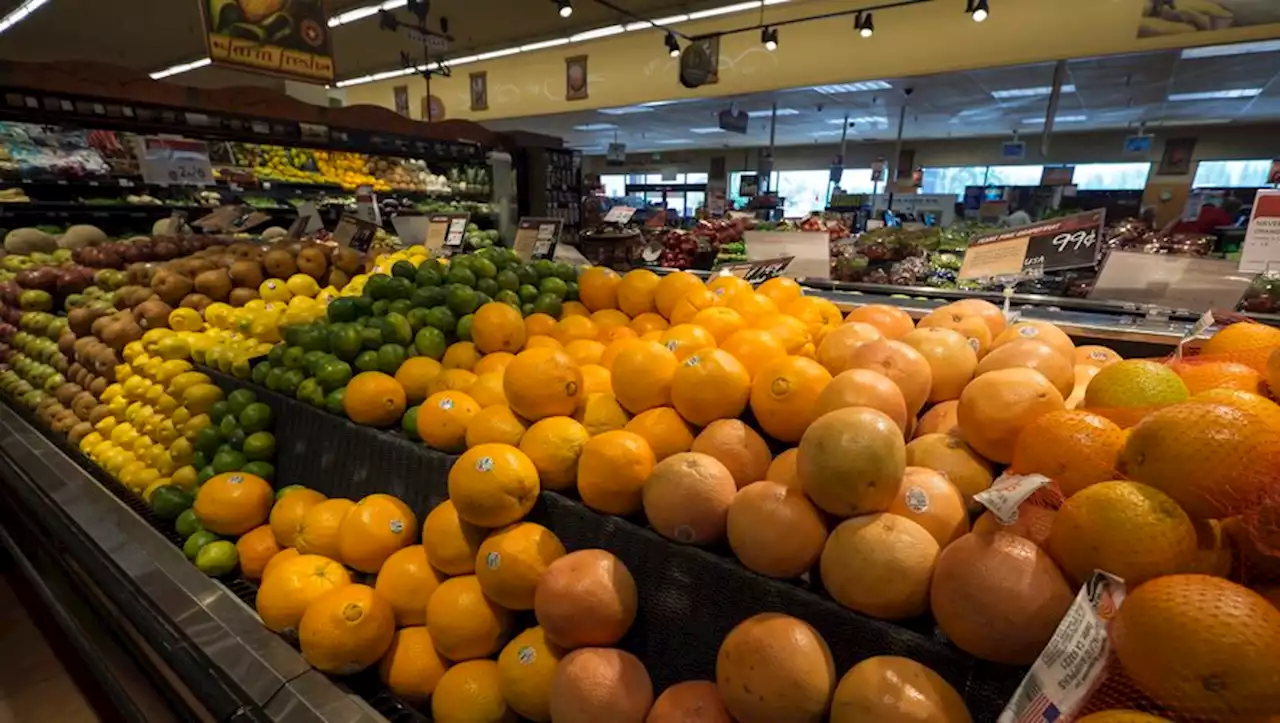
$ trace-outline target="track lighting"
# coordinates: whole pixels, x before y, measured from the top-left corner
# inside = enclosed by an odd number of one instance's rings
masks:
[[[970,14],[973,21],[979,23],[984,22],[990,15],[989,0],[968,0],[968,5],[967,12]]]
[[[573,13],[574,9],[571,0],[553,0],[558,8],[558,13],[561,18],[569,18]]]
[[[872,12],[860,13],[855,17],[855,29],[857,29],[861,37],[866,38],[872,37],[875,31],[873,16]]]
[[[761,41],[767,50],[772,51],[776,50],[778,46],[778,30],[775,28],[771,28],[765,27],[761,33]]]
[[[681,52],[679,44],[673,32],[668,31],[665,37],[665,44],[671,58],[677,58],[680,56]]]

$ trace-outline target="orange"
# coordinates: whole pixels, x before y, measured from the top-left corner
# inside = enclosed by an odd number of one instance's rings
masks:
[[[347,675],[355,673],[377,663],[390,646],[395,630],[394,614],[389,603],[378,595],[371,586],[352,584],[330,590],[314,600],[307,608],[298,627],[299,645],[304,658],[316,669],[334,675]]]
[[[262,572],[261,577],[263,581],[277,570],[286,562],[301,556],[296,548],[289,547],[283,549],[269,559]]]
[[[744,365],[728,352],[718,349],[701,350],[686,359],[677,369],[673,377],[671,391],[672,404],[684,419],[698,426],[704,426],[718,419],[736,419],[748,405],[751,388],[751,378]]]
[[[804,347],[812,343],[812,337],[805,323],[793,316],[782,314],[776,314],[761,318],[754,323],[755,328],[768,332],[782,344],[788,354],[799,354]]]
[[[243,534],[267,522],[274,500],[274,494],[269,483],[257,476],[242,472],[230,472],[211,477],[197,492],[193,507],[196,516],[205,530],[221,535],[235,536]]]
[[[431,698],[431,719],[439,723],[515,723],[516,717],[503,699],[497,664],[490,660],[469,660],[453,666],[442,676]]]
[[[746,723],[796,723],[825,721],[836,682],[836,675],[830,649],[820,634],[806,622],[783,614],[770,612],[756,615],[741,622],[726,635],[719,649],[716,662],[716,682],[721,699],[734,720]]]
[[[1219,357],[1225,361],[1234,361],[1246,364],[1261,372],[1266,372],[1266,365],[1268,357],[1276,347],[1280,347],[1280,330],[1266,325],[1250,321],[1244,321],[1231,324],[1218,332],[1201,347],[1201,357]]]
[[[646,312],[638,315],[633,318],[629,325],[631,329],[641,336],[650,332],[657,331],[665,331],[669,326],[667,320],[660,315],[654,312]]]
[[[1086,582],[1095,570],[1102,570],[1121,577],[1127,585],[1137,586],[1150,579],[1183,571],[1191,565],[1197,552],[1197,533],[1189,517],[1170,497],[1153,488],[1136,482],[1115,481],[1093,484],[1070,497],[1057,512],[1049,536],[1047,549],[1069,579],[1078,585]]]
[[[448,481],[449,496],[460,518],[480,527],[500,527],[517,521],[527,514],[537,500],[539,489],[539,481],[537,469],[527,455],[514,446],[502,444],[482,444],[468,450],[458,458],[449,472]]]
[[[925,468],[907,466],[896,495],[886,511],[909,519],[919,524],[932,535],[942,549],[969,530],[969,519],[966,503],[962,494],[942,473]]]
[[[489,535],[481,545],[477,558],[476,577],[485,596],[508,610],[533,610],[535,588],[540,578],[552,562],[565,554],[565,548],[556,535],[543,526],[525,521],[495,531]]]
[[[984,509],[972,500],[974,495],[990,487],[994,478],[994,468],[990,463],[975,452],[959,437],[948,434],[931,433],[920,436],[906,445],[906,464],[935,470],[944,474],[962,493],[970,510]]]
[[[255,607],[265,627],[276,632],[286,632],[295,631],[310,603],[330,590],[351,584],[351,577],[342,565],[326,557],[303,554],[274,566],[270,575],[265,576],[258,590]]]
[[[824,299],[813,296],[803,296],[798,299],[792,301],[782,308],[784,313],[794,316],[804,322],[812,334],[817,334],[821,326],[839,326],[843,321],[843,315],[833,303]]]
[[[769,297],[755,293],[737,293],[728,298],[727,306],[738,313],[745,321],[749,325],[760,319],[779,313],[778,305]]]
[[[247,579],[258,580],[263,576],[266,567],[270,561],[281,550],[269,525],[262,525],[241,536],[236,543],[236,547],[241,571]]]
[[[1088,345],[1077,347],[1075,351],[1075,364],[1102,368],[1123,360],[1119,354],[1109,348],[1102,346]]]
[[[623,408],[634,414],[656,407],[669,405],[671,398],[671,384],[679,362],[675,354],[662,344],[638,340],[626,343],[615,355],[611,369],[614,395]]]
[[[986,373],[973,380],[965,389],[960,398],[957,412],[961,436],[975,450],[990,461],[1006,464],[1012,461],[1013,451],[1020,433],[1037,419],[1048,413],[1065,409],[1063,397],[1053,385],[1040,373],[1030,369],[1015,367]]]
[[[593,339],[574,339],[565,344],[564,351],[580,366],[591,364],[598,364],[606,346],[600,342]]]
[[[606,345],[605,349],[596,363],[608,370],[612,373],[613,363],[617,356],[626,345],[631,342],[640,339],[631,331],[632,336],[629,338],[618,338]]]
[[[407,359],[396,372],[395,380],[403,388],[407,405],[420,404],[428,395],[427,390],[430,384],[442,370],[440,363],[429,357],[420,356]]]
[[[750,407],[758,423],[765,432],[778,441],[797,443],[815,417],[814,406],[821,393],[832,378],[829,372],[817,362],[802,357],[788,356],[765,365],[751,385]]]
[[[503,697],[512,710],[530,720],[542,722],[550,721],[550,687],[556,668],[566,652],[546,639],[546,633],[539,625],[526,630],[513,638],[502,650],[498,657],[499,685]]]
[[[851,368],[863,368],[882,374],[895,383],[902,393],[910,415],[915,416],[922,409],[930,394],[932,387],[932,369],[928,360],[913,347],[900,341],[881,339],[860,345],[851,352],[848,360]]]
[[[634,330],[625,324],[620,326],[604,326],[597,322],[600,332],[598,339],[607,348],[622,340],[630,340],[639,338],[639,334]],[[620,315],[624,316],[620,312],[616,312]]]
[[[676,355],[677,360],[682,361],[698,351],[716,347],[716,339],[708,329],[691,324],[680,324],[669,328],[662,335],[660,343]]]
[[[445,391],[433,394],[419,407],[416,424],[419,437],[430,447],[446,452],[459,452],[466,446],[466,433],[469,426],[482,409],[469,395],[454,391]]]
[[[269,523],[278,545],[283,548],[294,547],[304,516],[308,510],[327,499],[323,494],[311,489],[303,489],[290,492],[274,503],[269,516]]]
[[[463,369],[445,369],[431,380],[427,387],[427,397],[440,393],[452,391],[466,394],[472,386],[479,378],[474,372]]]
[[[349,499],[333,498],[319,503],[309,509],[303,517],[295,539],[299,552],[305,555],[320,555],[335,560],[340,559],[339,546],[339,531],[342,523],[348,513],[355,507],[355,503]]]
[[[918,438],[925,435],[934,433],[949,434],[956,430],[958,424],[957,413],[959,404],[958,400],[951,400],[932,406],[921,416],[912,432],[912,438]]]
[[[548,696],[550,719],[559,723],[593,723],[597,721],[640,721],[645,718],[653,703],[652,681],[645,667],[634,655],[620,650],[607,648],[586,648],[568,653],[557,667]]]
[[[1173,575],[1155,579],[1129,592],[1111,624],[1111,636],[1118,661],[1139,690],[1170,711],[1189,718],[1240,721],[1263,721],[1280,709],[1280,688],[1276,684],[1276,672],[1280,667],[1280,612],[1255,592],[1220,578],[1201,575]]]
[[[732,334],[745,328],[748,324],[741,314],[732,308],[722,307],[712,307],[703,310],[694,315],[691,323],[696,327],[700,327],[710,332],[717,345],[728,339]]]
[[[1095,713],[1076,719],[1076,723],[1171,723],[1168,719],[1132,710],[1118,710],[1114,709]]]
[[[922,723],[969,723],[973,720],[960,694],[938,674],[924,665],[909,658],[894,656],[877,656],[861,660],[843,676],[834,694],[830,723],[860,723],[864,721],[918,721]]]
[[[457,662],[490,656],[500,651],[511,624],[511,613],[485,596],[477,576],[465,575],[444,580],[426,602],[426,623],[438,651],[450,660]]]
[[[662,279],[651,271],[640,269],[629,271],[623,276],[617,287],[618,308],[630,316],[634,318],[642,314],[656,311],[655,300],[655,291]]]
[[[844,321],[865,323],[878,329],[884,338],[891,339],[900,339],[915,328],[915,324],[911,317],[899,307],[882,304],[870,304],[855,308],[846,315]]]
[[[532,335],[526,338],[525,350],[529,350],[543,348],[562,349],[563,345],[560,342],[548,335]]]
[[[535,423],[528,429],[519,443],[519,448],[529,459],[537,470],[540,486],[546,489],[563,490],[572,488],[576,480],[578,460],[584,446],[590,435],[585,427],[574,419],[559,416],[546,418]]]
[[[597,338],[604,341],[601,337],[607,330],[622,329],[627,328],[631,320],[625,313],[615,309],[602,309],[594,312],[590,315],[590,319],[594,324],[601,334]]]
[[[1187,401],[1221,404],[1238,408],[1256,415],[1275,428],[1280,430],[1280,405],[1257,394],[1231,389],[1217,389],[1203,392],[1197,394]]]
[[[1029,339],[1042,342],[1062,354],[1068,363],[1074,366],[1075,360],[1075,351],[1074,344],[1068,335],[1056,326],[1047,322],[1035,321],[1019,321],[998,334],[992,342],[991,352],[1005,344],[1021,339]]]
[[[518,446],[527,430],[526,423],[518,417],[506,405],[498,404],[483,409],[472,418],[465,431],[465,442],[467,449],[485,443],[500,443]]]
[[[506,304],[498,302],[490,302],[481,306],[474,314],[472,326],[472,340],[476,348],[483,354],[499,352],[515,353],[521,351],[526,338],[526,329],[524,321],[519,311]]]
[[[662,536],[681,543],[702,545],[716,543],[724,538],[727,512],[737,490],[733,477],[727,468],[712,456],[695,452],[686,452],[673,455],[655,465],[643,488],[642,501],[645,516],[650,526]]]
[[[427,600],[444,578],[429,564],[425,548],[421,545],[411,545],[398,550],[387,557],[377,575],[373,588],[391,605],[398,628],[425,624],[425,605],[423,601]]]
[[[348,566],[360,572],[376,573],[390,554],[412,543],[416,539],[418,523],[416,517],[404,502],[391,495],[378,493],[367,496],[359,501],[345,517],[339,529],[338,544],[340,559]]]
[[[578,464],[578,492],[587,506],[604,513],[626,516],[640,511],[642,502],[641,495],[644,484],[656,463],[654,453],[645,439],[639,435],[628,431],[609,431],[588,440],[584,446]]]
[[[389,647],[379,663],[379,677],[392,693],[408,702],[423,703],[430,697],[439,681],[451,663],[439,654],[428,630],[424,625],[418,624],[410,627],[403,627],[395,632]],[[425,604],[417,606],[425,609]]]
[[[754,380],[761,368],[767,363],[787,355],[786,349],[770,332],[759,329],[744,329],[734,333],[721,343],[719,348],[735,357],[746,369],[750,378]]]
[[[1088,384],[1084,396],[1085,406],[1109,417],[1123,427],[1132,427],[1153,409],[1185,401],[1189,396],[1185,383],[1174,371],[1164,364],[1148,360],[1130,359],[1107,366],[1099,371]]]
[[[430,564],[445,575],[473,574],[475,567],[476,554],[487,531],[461,519],[452,501],[447,500],[433,508],[425,519],[422,532],[423,546]]]
[[[767,480],[774,481],[787,487],[802,489],[802,485],[799,481],[796,471],[796,458],[798,454],[798,448],[790,448],[778,454],[770,464],[765,476]]]
[[[655,407],[637,415],[626,423],[624,430],[641,436],[648,444],[656,461],[661,461],[667,457],[677,453],[689,451],[694,441],[694,436],[686,420],[672,407]]]
[[[562,305],[561,319],[572,316],[579,316],[585,318],[589,318],[592,311],[579,301],[565,301]]]
[[[551,336],[563,345],[567,345],[576,340],[589,340],[594,341],[598,335],[598,330],[589,317],[581,316],[565,316],[552,329]]]
[[[378,372],[363,372],[358,374],[348,383],[343,401],[344,411],[351,420],[359,424],[378,427],[387,427],[399,422],[406,408],[407,398],[405,390],[392,376]]]
[[[739,419],[722,419],[713,422],[700,432],[689,449],[693,452],[707,455],[714,458],[726,467],[739,489],[751,483],[765,478],[773,458],[767,444],[761,435]]]
[[[706,287],[700,278],[688,272],[682,271],[668,274],[661,278],[654,291],[654,304],[658,313],[667,319],[671,319],[672,313],[678,301],[689,292]]]
[[[591,311],[596,312],[603,310],[613,310],[618,308],[618,292],[622,279],[617,273],[608,267],[598,266],[592,266],[583,271],[578,279],[579,289],[579,298]]]
[[[461,341],[448,346],[441,360],[442,367],[446,370],[453,369],[472,370],[481,357],[481,353],[473,342]]]
[[[535,592],[534,612],[538,622],[544,629],[547,640],[561,647],[605,646],[617,643],[635,620],[637,605],[636,582],[624,563],[611,553],[597,549],[583,549],[564,555],[550,564]]]
[[[508,367],[504,375],[504,390],[510,406],[515,413],[532,422],[550,416],[569,416],[575,411],[582,391],[582,375],[578,366],[568,354],[556,349],[534,349],[521,352]]]
[[[524,319],[526,333],[526,337],[541,336],[550,336],[558,320],[547,314],[541,313],[534,313]]]
[[[587,394],[579,409],[575,414],[574,418],[584,426],[590,436],[594,436],[607,431],[624,428],[631,416],[621,406],[612,393]]]
[[[640,340],[647,341],[660,342],[665,331],[654,330],[645,333],[639,337]]]
[[[956,308],[954,304],[936,309],[921,319],[917,326],[921,328],[941,327],[953,330],[964,336],[979,358],[983,358],[989,350],[993,339],[991,328],[981,316],[974,315]]]
[[[1009,472],[1016,474],[1041,474],[1053,480],[1065,496],[1070,497],[1090,485],[1116,478],[1116,462],[1124,443],[1124,432],[1112,422],[1104,417],[1081,410],[1063,410],[1049,413],[1032,422],[1019,435],[1015,445]]]
[[[726,301],[741,293],[751,293],[753,290],[750,283],[739,277],[729,274],[718,274],[708,279],[707,288]]]
[[[599,393],[612,394],[612,377],[610,371],[604,367],[597,364],[592,363],[583,365],[579,368],[583,376],[583,390],[579,400],[579,408],[589,395]]]
[[[1257,394],[1261,394],[1265,384],[1263,376],[1251,366],[1234,362],[1199,362],[1192,360],[1171,366],[1186,385],[1189,393],[1193,395],[1213,389],[1232,389]]]
[[[479,376],[492,373],[502,374],[513,359],[515,355],[509,352],[496,352],[487,354],[478,361],[472,371],[474,373]]]
[[[828,412],[847,407],[868,407],[878,410],[890,417],[905,435],[908,418],[905,400],[897,385],[883,375],[867,369],[851,369],[835,376],[822,392],[815,403],[815,415],[820,416]]]
[[[797,459],[797,475],[809,497],[821,508],[831,514],[844,517],[884,511],[890,506],[898,490],[905,471],[905,447],[900,429],[884,414],[866,407],[851,407],[831,412],[818,418],[805,433],[800,443]]]
[[[943,328],[927,328],[915,330],[903,336],[901,341],[917,350],[929,362],[932,383],[927,401],[935,403],[958,399],[964,388],[973,377],[978,366],[977,354],[970,346],[967,340],[958,332]],[[1069,394],[1070,388],[1064,394]]]
[[[761,480],[742,487],[732,500],[726,518],[727,539],[732,550],[745,567],[761,574],[784,579],[797,577],[809,571],[819,559],[827,537],[827,526],[822,514],[804,494],[802,489],[771,480]]]
[[[1072,395],[1076,379],[1074,367],[1056,350],[1044,343],[1033,339],[1017,339],[991,350],[978,364],[975,377],[999,369],[1022,367],[1037,371],[1050,381],[1064,398]]]
[[[475,381],[466,392],[482,409],[497,405],[506,405],[507,401],[503,389],[503,374],[498,371],[477,376]]]
[[[982,319],[987,325],[993,339],[1006,329],[1006,320],[1002,309],[994,304],[980,299],[966,299],[949,304],[950,308],[966,316],[976,316]]]
[[[769,297],[780,307],[802,296],[803,291],[799,284],[792,278],[780,276],[767,280],[756,289],[756,293]]]

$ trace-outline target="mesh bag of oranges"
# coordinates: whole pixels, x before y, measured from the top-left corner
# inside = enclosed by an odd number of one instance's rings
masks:
[[[1090,723],[1150,723],[1158,721],[1280,721],[1280,447],[1280,408],[1273,399],[1280,386],[1280,330],[1246,321],[1227,326],[1207,341],[1196,355],[1157,360],[1120,360],[1099,352],[1073,408],[1044,414],[1020,430],[1006,474],[977,498],[990,510],[974,525],[1025,537],[1047,552],[1077,595],[999,721],[1069,720]],[[1095,352],[1077,348],[1078,361]]]

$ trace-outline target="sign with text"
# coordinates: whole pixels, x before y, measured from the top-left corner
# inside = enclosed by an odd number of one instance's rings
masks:
[[[563,221],[555,218],[521,218],[518,224],[514,245],[517,256],[522,259],[527,261],[552,258],[557,244]]]
[[[758,284],[780,275],[787,269],[794,257],[788,256],[775,259],[730,263],[718,266],[712,270],[712,275],[732,275],[743,279],[753,284]]]
[[[298,216],[288,230],[288,238],[297,239],[305,235],[311,235],[324,228],[323,221],[316,206],[313,202],[308,201],[300,204],[297,208]]]
[[[192,226],[198,227],[207,233],[242,232],[266,222],[270,219],[269,215],[255,210],[247,205],[226,205],[219,208],[191,223]]]
[[[428,251],[434,253],[446,248],[452,249],[461,247],[469,218],[469,214],[461,213],[453,214],[432,214],[429,219],[425,245]]]
[[[1238,270],[1247,273],[1260,273],[1268,270],[1268,266],[1280,267],[1280,191],[1272,190],[1260,190],[1256,195],[1250,220],[1242,247]]]
[[[753,197],[759,194],[759,177],[755,174],[742,173],[739,178],[739,184],[738,195],[745,197]]]
[[[625,224],[629,222],[636,212],[636,208],[618,205],[609,209],[603,219],[605,223]]]
[[[376,225],[366,220],[350,214],[344,214],[341,218],[333,233],[334,238],[340,246],[347,247],[363,252],[368,250],[372,244],[377,229]]]
[[[793,257],[780,274],[794,278],[808,277],[825,279],[830,277],[830,250],[829,235],[826,231],[816,232],[791,232],[747,231],[744,235],[748,260],[752,262],[775,261],[784,257]]]
[[[188,185],[203,186],[212,185],[215,181],[207,143],[191,139],[148,136],[137,138],[140,171],[145,183],[165,186],[176,185]]]
[[[1006,276],[1025,277],[1037,277],[1048,271],[1092,266],[1096,263],[1105,216],[1103,209],[1002,231],[977,238],[970,244],[958,275],[959,280]]]
[[[201,0],[204,31],[209,56],[215,64],[253,72],[265,73],[315,83],[332,83],[335,77],[330,31],[324,2],[259,2],[247,7],[223,0]]]

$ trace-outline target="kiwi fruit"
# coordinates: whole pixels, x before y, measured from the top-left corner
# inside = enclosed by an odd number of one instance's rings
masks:
[[[187,295],[182,301],[180,305],[183,308],[188,308],[196,310],[202,314],[206,308],[214,302],[214,300],[202,293],[193,293]]]
[[[194,287],[197,292],[217,301],[222,301],[226,299],[232,289],[232,281],[227,271],[222,269],[202,271],[194,280]]]
[[[349,283],[350,278],[347,272],[335,267],[330,270],[328,281],[328,285],[340,290],[344,288]]]
[[[85,420],[74,425],[68,432],[68,441],[77,445],[89,434],[93,431],[94,426]]]
[[[342,247],[335,250],[332,254],[332,262],[334,267],[341,270],[348,275],[357,272],[361,264],[360,253],[348,247]]]
[[[98,406],[98,401],[92,393],[87,391],[82,391],[75,396],[69,405],[79,418],[83,420],[89,420],[93,411]]]
[[[229,271],[229,278],[235,287],[258,289],[265,280],[262,267],[257,261],[244,259],[233,262]]]
[[[76,395],[83,391],[79,385],[73,382],[68,382],[59,386],[55,392],[55,396],[59,403],[69,407]]]
[[[259,294],[257,289],[249,288],[234,288],[229,295],[229,303],[235,307],[242,307],[251,300],[260,298]]]
[[[275,249],[266,253],[262,259],[262,264],[265,268],[268,275],[273,278],[286,279],[298,272],[298,267],[293,256],[285,249]]]
[[[89,411],[89,421],[95,425],[103,419],[112,415],[110,408],[107,405],[99,403]]]
[[[105,344],[112,350],[121,350],[130,342],[140,339],[145,332],[139,323],[130,318],[113,320],[103,331],[102,338]],[[99,362],[95,361],[95,368],[101,371],[101,367],[98,366]],[[167,310],[168,306],[162,302],[157,302]],[[146,302],[138,308],[144,307],[151,302]],[[149,309],[153,310],[157,307],[153,306]]]
[[[159,299],[151,299],[134,308],[133,313],[134,319],[143,330],[158,328],[168,328],[168,317],[172,312],[172,306]]]
[[[152,279],[151,288],[167,306],[174,306],[179,304],[184,296],[192,292],[194,285],[193,281],[188,277],[169,270],[160,270]]]
[[[319,248],[313,246],[303,250],[297,255],[296,263],[298,270],[314,279],[320,279],[326,273],[328,266],[328,262],[323,253]]]

